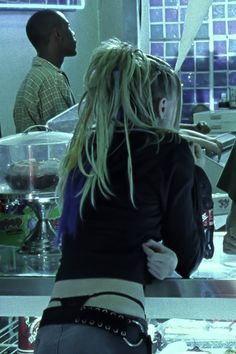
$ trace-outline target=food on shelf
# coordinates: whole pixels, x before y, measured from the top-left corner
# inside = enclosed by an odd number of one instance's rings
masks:
[[[161,321],[155,320],[157,321],[152,320],[152,325],[156,326],[152,329],[155,346],[155,354],[191,354],[195,353],[204,354],[236,354],[236,321],[234,320],[229,321],[223,320],[197,320],[172,318],[172,319]]]
[[[49,190],[53,189],[56,185],[58,181],[58,172],[60,161],[57,159],[51,159],[39,161],[36,161],[36,159],[25,160],[19,161],[10,165],[6,173],[5,179],[10,187],[14,190]]]
[[[175,318],[177,319],[171,319],[167,321],[163,324],[164,333],[167,335],[179,335],[177,334],[186,335],[190,335],[200,333],[207,330],[209,326],[208,321],[198,320],[183,319],[179,319]]]

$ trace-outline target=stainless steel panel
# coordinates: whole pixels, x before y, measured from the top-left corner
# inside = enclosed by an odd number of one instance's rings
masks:
[[[236,281],[227,280],[187,279],[170,279],[162,281],[154,281],[152,285],[147,286],[145,291],[146,297],[146,310],[148,318],[170,318],[174,317],[183,318],[214,319],[234,319],[235,315]],[[0,316],[20,316],[24,315],[39,316],[48,303],[53,284],[54,277],[8,277],[0,278]]]

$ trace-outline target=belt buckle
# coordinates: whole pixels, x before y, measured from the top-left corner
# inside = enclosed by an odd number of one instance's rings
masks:
[[[141,345],[144,339],[143,336],[140,339],[137,343],[132,343],[127,339],[128,338],[124,336],[123,339],[130,347],[137,347]],[[139,322],[135,320],[129,320],[129,324],[134,324],[138,326],[142,334],[143,335],[145,333],[144,328],[144,326]]]

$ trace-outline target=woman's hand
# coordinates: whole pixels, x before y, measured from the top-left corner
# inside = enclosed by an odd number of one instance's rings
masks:
[[[162,244],[162,242],[157,242],[150,238],[149,242],[143,243],[143,250],[147,256],[147,267],[149,272],[157,279],[162,280],[172,275],[176,268],[178,261],[176,254],[170,249]]]
[[[193,131],[194,130],[200,133],[204,134],[208,134],[210,131],[211,130],[207,123],[205,121],[201,121],[199,122],[195,124],[194,123],[194,127]]]
[[[192,153],[194,159],[194,163],[199,166],[199,167],[204,168],[205,164],[205,155],[200,145],[196,143],[191,143],[190,141],[189,146],[189,147]]]

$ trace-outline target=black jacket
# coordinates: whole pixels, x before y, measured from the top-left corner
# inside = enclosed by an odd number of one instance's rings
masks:
[[[168,134],[163,142],[159,144],[159,152],[157,144],[152,144],[142,148],[145,142],[146,133],[136,132],[130,135],[133,164],[134,188],[135,207],[130,203],[127,170],[127,151],[121,134],[115,134],[108,162],[109,175],[114,196],[109,199],[104,198],[100,192],[96,192],[96,207],[94,208],[88,200],[85,205],[83,221],[79,216],[78,211],[79,198],[74,197],[78,189],[78,185],[81,181],[79,173],[73,173],[68,180],[60,230],[63,235],[61,264],[58,271],[57,280],[76,278],[104,277],[119,278],[139,282],[145,284],[150,280],[146,267],[146,257],[141,247],[142,243],[151,238],[155,240],[163,240],[164,244],[176,252],[178,259],[177,272],[184,277],[188,277],[197,267],[203,258],[205,241],[200,210],[194,200],[196,197],[194,181],[195,169],[194,161],[187,143],[177,136],[173,141],[172,134]]]

